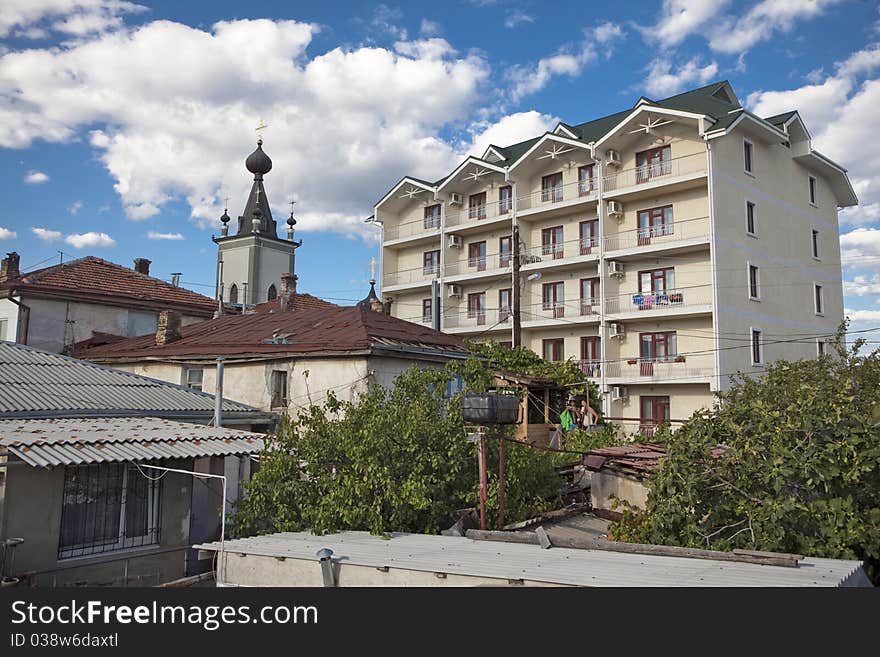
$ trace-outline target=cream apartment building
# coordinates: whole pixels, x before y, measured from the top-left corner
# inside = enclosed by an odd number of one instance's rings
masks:
[[[675,424],[714,402],[714,391],[726,389],[735,372],[758,373],[772,360],[817,357],[843,317],[837,211],[858,202],[844,169],[812,149],[807,129],[796,111],[769,118],[757,117],[742,107],[726,80],[659,101],[643,97],[630,109],[578,125],[559,124],[554,131],[509,147],[490,146],[481,157],[469,157],[446,177],[434,183],[406,176],[374,206],[374,219],[382,228],[382,296],[393,298],[394,315],[427,325],[438,320],[442,331],[477,340],[493,339],[511,346],[518,302],[522,344],[549,360],[574,359],[601,388],[605,412],[631,431],[642,427],[646,434],[665,419]],[[519,241],[520,272],[514,274],[514,239]]]

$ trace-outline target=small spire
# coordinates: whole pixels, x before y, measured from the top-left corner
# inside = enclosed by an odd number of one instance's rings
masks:
[[[295,200],[291,200],[289,203],[291,209],[289,217],[287,221],[288,226],[292,227],[296,225],[297,221],[294,217],[294,206],[296,202]]]

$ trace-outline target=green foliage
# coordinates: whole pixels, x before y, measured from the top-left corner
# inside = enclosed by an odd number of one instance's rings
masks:
[[[467,438],[460,412],[460,395],[447,399],[444,395],[453,373],[412,367],[397,378],[392,391],[374,385],[351,404],[331,397],[325,406],[314,406],[295,420],[286,420],[261,455],[261,467],[247,486],[247,495],[231,520],[236,536],[281,531],[297,531],[309,528],[318,533],[349,529],[367,530],[378,534],[391,531],[434,533],[454,523],[457,510],[476,505],[478,484],[476,448]],[[506,493],[507,516],[513,519],[527,517],[546,507],[560,483],[546,454],[507,442]],[[490,514],[497,513],[497,439],[490,439]]]
[[[668,455],[650,481],[647,510],[628,509],[614,531],[615,538],[628,541],[700,547],[727,550],[736,548],[778,551],[837,558],[880,559],[880,350],[864,358],[857,355],[860,344],[847,351],[840,336],[836,355],[794,362],[778,361],[769,366],[761,379],[739,378],[723,397],[719,409],[698,413],[673,434],[666,430],[656,440],[666,442]],[[712,458],[709,450],[718,444],[728,447],[722,458]]]

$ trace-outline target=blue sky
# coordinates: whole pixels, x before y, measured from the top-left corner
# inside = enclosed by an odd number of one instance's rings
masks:
[[[166,279],[179,270],[187,287],[212,295],[216,252],[211,240],[227,195],[231,216],[241,213],[250,181],[242,161],[253,148],[257,121],[266,121],[265,149],[276,165],[265,181],[276,220],[284,219],[290,198],[296,198],[299,235],[305,241],[296,261],[301,289],[341,303],[365,296],[370,257],[379,255],[374,230],[363,223],[374,203],[401,175],[440,178],[468,153],[481,151],[487,142],[511,143],[537,134],[561,121],[577,123],[630,107],[640,95],[659,98],[718,79],[729,79],[743,104],[763,115],[799,108],[819,150],[848,168],[862,205],[841,214],[846,306],[857,327],[880,326],[880,154],[874,129],[880,104],[880,15],[877,3],[854,0],[665,1],[614,3],[460,0],[441,3],[297,2],[131,2],[124,0],[5,0],[0,27],[0,189],[5,206],[0,221],[0,251],[19,251],[25,267],[91,254],[128,265],[136,256],[152,259],[152,273]]]

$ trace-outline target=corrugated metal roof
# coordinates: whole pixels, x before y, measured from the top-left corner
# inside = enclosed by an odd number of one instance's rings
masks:
[[[51,415],[67,412],[76,415],[126,413],[136,412],[143,415],[201,412],[207,416],[213,412],[215,401],[214,396],[169,383],[9,342],[0,342],[0,418],[44,413]],[[224,400],[223,413],[259,413],[258,409],[233,401]]]
[[[121,461],[145,461],[169,458],[188,458],[256,453],[262,450],[264,443],[262,434],[225,428],[218,428],[148,417],[138,418],[0,420],[0,445],[30,465],[40,467]]]
[[[322,536],[301,532],[276,534],[226,541],[224,548],[226,552],[317,561],[316,552],[325,547],[332,549],[341,566],[354,565],[491,578],[520,580],[581,586],[652,586],[663,587],[686,586],[840,586],[860,574],[860,561],[806,558],[795,568],[722,561],[563,548],[542,549],[535,545],[480,541],[459,537],[394,533],[388,540],[363,532],[344,532]],[[201,549],[220,551],[220,542],[194,546]],[[279,581],[281,587],[295,582]]]

